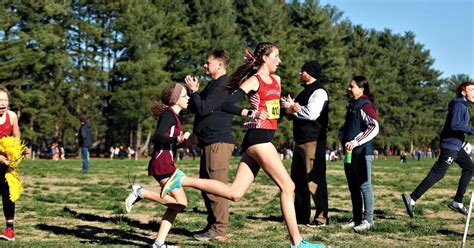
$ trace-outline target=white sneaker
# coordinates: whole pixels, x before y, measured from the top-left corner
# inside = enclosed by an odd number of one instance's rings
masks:
[[[367,220],[363,220],[359,225],[354,227],[353,229],[357,232],[360,232],[368,230],[374,225],[373,223],[369,223]]]
[[[352,221],[346,224],[341,225],[341,228],[345,230],[350,229],[355,227],[355,223],[356,222]]]
[[[179,246],[173,245],[164,244],[160,245],[158,245],[155,243],[157,242],[153,243],[151,247],[154,248],[180,248]]]
[[[138,190],[143,187],[139,186],[141,185],[134,184],[136,185],[132,185],[132,189],[130,193],[126,199],[125,202],[126,210],[129,214],[134,204],[142,199],[138,194]]]

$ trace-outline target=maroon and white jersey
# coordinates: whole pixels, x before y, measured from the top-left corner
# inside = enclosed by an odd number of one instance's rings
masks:
[[[149,175],[156,176],[168,175],[173,173],[176,169],[174,160],[177,148],[178,143],[177,138],[182,131],[182,126],[177,114],[169,107],[165,112],[162,113],[158,122],[157,129],[153,138],[152,141],[155,145],[151,160],[150,160],[148,169]]]

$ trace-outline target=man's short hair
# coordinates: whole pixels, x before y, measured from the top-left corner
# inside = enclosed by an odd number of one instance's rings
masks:
[[[462,92],[466,90],[467,87],[471,85],[474,85],[474,82],[472,81],[469,81],[465,82],[459,85],[457,89],[457,93],[458,97],[463,97]]]
[[[230,56],[228,52],[224,49],[216,49],[208,52],[206,58],[212,57],[216,59],[221,60],[226,68],[228,67],[230,60]]]

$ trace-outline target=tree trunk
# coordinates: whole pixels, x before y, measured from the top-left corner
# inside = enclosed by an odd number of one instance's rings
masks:
[[[135,150],[137,155],[136,154],[136,158],[140,158],[138,157],[141,156],[142,151],[141,146],[141,140],[142,126],[139,120],[137,122],[136,140],[136,146]]]
[[[142,154],[144,154],[146,158],[148,153],[148,148],[150,140],[152,135],[152,131],[148,131],[146,139],[143,145],[141,150]]]

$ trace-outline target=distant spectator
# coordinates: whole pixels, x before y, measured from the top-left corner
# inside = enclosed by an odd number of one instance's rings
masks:
[[[82,115],[79,117],[80,125],[81,125],[77,135],[80,148],[81,148],[82,170],[83,174],[89,172],[89,151],[92,147],[93,142],[92,137],[92,130],[90,126],[87,122],[87,118],[86,115]]]
[[[127,150],[128,159],[131,160],[132,156],[136,155],[135,154],[135,150],[133,149],[129,146],[128,145]]]
[[[115,152],[115,147],[113,146],[112,145],[109,149],[109,151],[110,155],[109,153],[110,160],[113,160]]]
[[[330,161],[334,161],[333,162],[338,160],[338,158],[336,154],[336,151],[332,150],[334,151],[331,151],[329,157],[330,157]]]
[[[52,143],[50,149],[51,159],[55,160],[59,160],[59,152],[57,148],[57,144],[56,143]]]
[[[118,158],[121,159],[125,159],[127,153],[123,145],[120,145],[119,147],[119,151]]]
[[[378,159],[379,153],[377,149],[374,149],[374,159]]]
[[[406,163],[407,161],[407,155],[405,151],[403,151],[405,150],[401,151],[400,156],[400,163]]]
[[[65,160],[65,151],[64,147],[61,147],[59,148],[60,152],[60,158],[61,160]]]
[[[120,153],[120,149],[118,145],[116,147],[115,145],[114,154],[114,158],[118,158]]]

